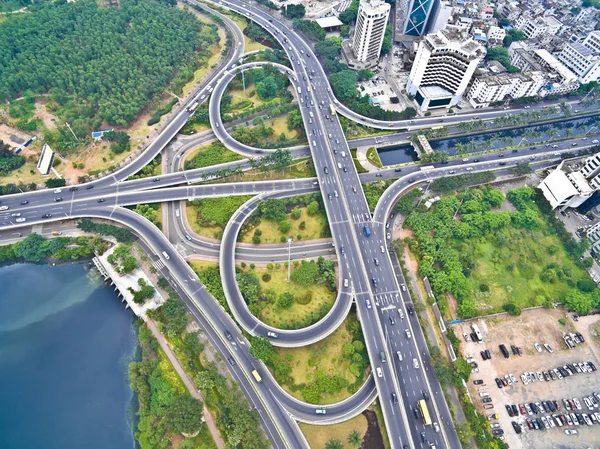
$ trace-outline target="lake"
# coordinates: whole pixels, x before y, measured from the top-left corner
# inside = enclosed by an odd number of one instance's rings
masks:
[[[135,446],[130,424],[132,391],[127,379],[127,367],[135,352],[136,340],[133,328],[133,314],[123,306],[110,287],[105,286],[95,271],[85,271],[83,263],[52,267],[41,265],[20,264],[0,268],[0,448],[5,449],[67,449],[72,448],[101,449],[129,449]]]

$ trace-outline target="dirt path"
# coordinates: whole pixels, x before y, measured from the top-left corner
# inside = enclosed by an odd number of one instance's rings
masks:
[[[156,324],[151,319],[147,319],[146,324],[149,329],[165,353],[170,362],[193,398],[203,401],[205,400],[195,387],[193,382],[186,373],[172,349],[162,334],[158,330]],[[203,408],[203,415],[205,422],[218,449],[225,449],[225,443],[220,434],[213,416],[205,405]]]

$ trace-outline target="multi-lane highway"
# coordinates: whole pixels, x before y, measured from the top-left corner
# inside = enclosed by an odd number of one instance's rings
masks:
[[[274,447],[302,448],[307,446],[295,420],[323,424],[338,422],[354,416],[365,408],[379,395],[391,447],[426,447],[430,442],[439,447],[455,448],[460,446],[449,412],[429,363],[425,342],[415,316],[410,313],[410,300],[402,277],[396,278],[390,259],[386,224],[391,205],[406,187],[427,177],[439,177],[470,168],[476,171],[498,168],[496,155],[484,155],[470,161],[456,160],[437,165],[431,172],[415,174],[420,167],[406,168],[401,178],[383,196],[372,218],[360,183],[376,179],[375,174],[357,175],[336,111],[366,125],[388,129],[428,127],[441,120],[428,118],[387,123],[361,117],[339,104],[331,92],[326,75],[309,46],[294,32],[268,14],[239,2],[223,1],[219,5],[235,11],[262,26],[282,45],[292,64],[292,69],[280,66],[290,77],[298,98],[317,174],[316,186],[315,179],[194,185],[208,180],[215,167],[178,172],[178,158],[166,161],[171,173],[151,178],[125,181],[149,162],[167,146],[191,115],[187,107],[182,107],[148,148],[123,168],[97,181],[83,185],[2,197],[2,205],[9,208],[0,214],[0,231],[3,235],[21,226],[82,217],[93,217],[116,221],[135,230],[142,244],[155,254],[154,262],[187,304],[215,347],[229,362],[232,373],[259,414],[268,437]],[[219,258],[224,287],[229,305],[239,325],[252,334],[266,335],[271,329],[249,314],[235,280],[235,257],[264,261],[282,257],[278,250],[263,255],[258,249],[236,248],[236,238],[243,220],[264,196],[284,196],[321,189],[335,247],[326,242],[299,246],[293,250],[298,258],[316,254],[337,255],[340,275],[338,299],[329,314],[310,328],[294,331],[278,331],[273,345],[298,346],[320,340],[338,327],[354,302],[363,330],[373,372],[360,391],[344,402],[327,406],[327,415],[316,414],[317,406],[306,404],[291,397],[277,385],[264,366],[249,355],[247,341],[222,307],[208,294],[172,243],[189,245],[203,254]],[[233,217],[226,228],[220,246],[192,236],[186,231],[176,202],[195,198],[255,194]],[[217,13],[234,33],[235,43],[227,59],[216,69],[213,79],[202,87],[185,106],[204,101],[214,92],[208,108],[214,133],[229,148],[247,156],[255,155],[257,149],[242,145],[231,138],[221,122],[219,107],[221,94],[237,70],[257,66],[261,63],[233,67],[242,56],[244,35],[230,18]],[[148,221],[121,206],[167,201],[171,204],[169,226],[174,230],[170,241]],[[427,397],[433,420],[438,423],[440,431],[414,420],[413,413],[417,400]],[[507,165],[549,150],[543,147],[532,152],[506,155]],[[443,119],[446,125],[474,118],[463,114]],[[263,380],[258,384],[249,373],[255,368],[261,373]],[[508,111],[493,111],[477,116],[491,118]],[[249,168],[248,162],[244,160],[229,165]],[[296,148],[294,156],[306,155],[306,149]],[[394,176],[395,172],[388,170],[380,173],[384,177]],[[232,340],[225,339],[225,330],[231,333]]]

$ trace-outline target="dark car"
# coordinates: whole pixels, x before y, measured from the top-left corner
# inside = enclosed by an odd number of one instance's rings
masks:
[[[507,404],[506,403],[505,407],[510,417],[513,417],[514,415],[511,405]]]
[[[225,331],[225,335],[228,341],[233,341],[233,337],[231,333],[227,330]]]
[[[522,432],[521,426],[517,422],[513,421],[511,423],[516,433],[519,434]]]
[[[19,203],[22,205],[26,205],[30,202],[28,200],[24,200]]]
[[[485,350],[487,358],[490,359],[492,358],[490,350],[487,349]]]
[[[480,354],[482,358],[482,360],[485,360],[483,361],[487,360],[487,355],[485,351],[480,351]]]
[[[395,321],[393,317],[391,315],[389,318],[390,325],[394,325],[395,323]]]
[[[484,383],[483,380],[479,379],[475,380],[472,382],[476,385],[480,385]]]
[[[415,408],[413,409],[414,413],[416,419],[421,419],[421,414],[419,409],[417,408]]]
[[[159,182],[160,180],[160,178],[155,178],[151,181],[154,182]]]
[[[481,161],[480,160],[476,158],[476,159],[473,160],[474,163]]]
[[[412,315],[414,314],[414,309],[412,305],[410,304],[409,304],[406,306],[409,314]]]
[[[63,198],[61,197],[57,197],[59,198],[54,198],[54,202],[59,202],[63,201]]]
[[[72,188],[71,186],[69,190],[72,191],[77,191],[78,189],[78,187],[74,186]]]
[[[235,366],[236,364],[235,359],[234,361],[233,357],[229,357],[228,359],[228,363],[229,362],[231,366]]]
[[[498,387],[499,388],[503,388],[503,385],[499,378],[496,378],[495,380]]]
[[[41,217],[44,218],[51,218],[52,216],[52,214],[45,214]]]
[[[506,166],[506,162],[501,162],[500,161],[499,166]]]
[[[94,185],[88,185],[87,187],[86,185],[86,190],[89,190],[94,188]]]
[[[393,404],[397,404],[398,402],[397,395],[394,393],[392,393],[391,396],[392,402]]]
[[[492,432],[493,435],[500,435],[504,434],[504,433],[503,429],[494,429]]]
[[[104,198],[102,198],[98,200],[98,203],[102,203],[106,201],[106,199]]]
[[[397,168],[393,171],[397,172],[401,172],[403,170],[401,168]]]
[[[488,397],[489,398],[482,398],[481,401],[483,403],[488,403],[492,402],[492,399]]]
[[[514,416],[518,416],[519,414],[519,412],[517,406],[514,404],[511,406],[513,413]]]
[[[421,432],[421,435],[420,433],[422,441],[425,442],[427,441],[427,438],[425,432]]]

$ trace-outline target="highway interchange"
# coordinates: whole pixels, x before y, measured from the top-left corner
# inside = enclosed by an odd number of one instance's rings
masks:
[[[23,217],[28,225],[86,217],[111,220],[132,228],[147,251],[156,255],[155,262],[182,298],[217,350],[226,358],[231,354],[237,363],[230,371],[260,416],[268,437],[274,447],[308,447],[295,421],[328,424],[342,421],[358,414],[379,396],[392,448],[425,448],[423,436],[437,447],[460,447],[448,408],[429,363],[427,347],[416,317],[407,311],[412,299],[403,286],[402,273],[394,272],[390,258],[386,228],[391,208],[402,192],[418,183],[457,172],[498,169],[497,154],[479,156],[479,162],[455,160],[426,172],[415,166],[405,168],[401,177],[385,192],[372,217],[361,187],[362,183],[377,179],[374,174],[358,175],[351,158],[347,142],[336,115],[330,113],[329,104],[334,103],[338,112],[360,123],[384,129],[405,129],[437,125],[440,119],[426,118],[388,123],[364,118],[344,108],[334,97],[322,68],[306,42],[280,22],[262,11],[242,3],[222,1],[219,6],[233,10],[262,26],[278,40],[292,61],[293,73],[284,67],[279,68],[289,73],[299,99],[317,179],[227,183],[198,185],[214,167],[178,172],[178,160],[172,158],[169,165],[171,172],[157,177],[125,181],[148,163],[173,140],[190,115],[184,106],[142,154],[121,169],[97,181],[83,185],[3,196],[1,204],[10,208],[0,215],[0,238],[4,239],[24,225],[15,221]],[[265,197],[288,196],[321,190],[333,241],[294,245],[294,258],[313,258],[319,255],[336,256],[339,262],[339,294],[335,304],[326,317],[311,327],[295,331],[277,330],[278,338],[271,341],[277,346],[301,346],[320,340],[335,330],[343,321],[354,303],[363,330],[373,372],[360,391],[341,403],[326,406],[327,415],[316,415],[317,407],[294,399],[279,387],[262,364],[249,356],[247,342],[237,325],[254,335],[265,335],[271,329],[250,314],[235,282],[235,261],[240,259],[262,261],[287,259],[287,248],[272,249],[266,255],[255,249],[235,246],[242,222]],[[197,198],[255,194],[232,218],[226,227],[220,247],[209,240],[189,235],[179,211],[179,201]],[[221,122],[219,108],[221,95],[235,72],[231,65],[242,58],[243,34],[228,16],[212,11],[223,19],[236,38],[229,57],[217,70],[218,74],[193,97],[200,102],[210,99],[209,111],[214,134],[230,149],[248,157],[255,155],[258,150],[235,142]],[[205,256],[219,259],[223,284],[236,324],[204,288],[185,260],[173,247],[174,242]],[[148,221],[122,206],[168,201],[170,240]],[[503,161],[509,166],[517,161],[528,161],[534,153],[540,166],[551,164],[557,157],[554,153],[571,149],[571,140],[550,153],[543,147],[526,153],[508,154]],[[425,391],[429,393],[432,417],[441,427],[440,433],[414,419],[412,410]],[[447,124],[473,119],[473,113],[446,117]],[[494,118],[507,112],[503,110],[475,113],[480,118]],[[258,385],[249,373],[258,368],[264,381]],[[398,177],[394,170],[382,170],[381,178]],[[306,149],[296,148],[293,156],[307,155]],[[224,338],[226,329],[234,335],[233,343]],[[247,160],[234,163],[248,170]],[[364,225],[370,226],[371,236],[365,236]],[[397,360],[396,351],[402,352],[403,360]],[[580,148],[588,142],[576,140]],[[163,250],[170,255],[168,260],[162,254]],[[379,358],[383,351],[386,363]],[[401,400],[396,404],[393,395]]]

